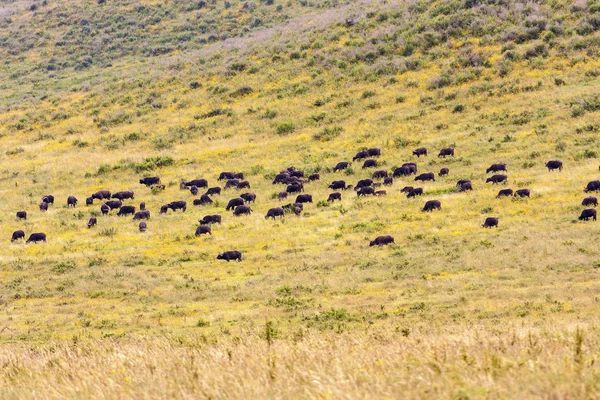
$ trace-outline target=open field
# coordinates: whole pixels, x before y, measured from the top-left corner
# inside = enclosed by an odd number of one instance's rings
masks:
[[[406,398],[598,398],[599,237],[599,222],[578,222],[586,183],[600,178],[599,7],[593,2],[518,3],[468,2],[285,2],[260,2],[250,11],[242,2],[174,3],[157,8],[150,4],[88,4],[66,1],[33,9],[17,1],[0,10],[3,69],[0,79],[0,363],[0,397],[145,398],[162,397],[383,398],[405,393]],[[397,178],[384,197],[358,198],[354,190],[342,191],[342,202],[326,203],[330,182],[343,178],[350,185],[373,174],[357,160],[348,171],[332,173],[334,165],[369,147],[381,147],[380,168],[390,171],[408,161],[416,161],[420,172],[436,172],[436,180],[416,185],[414,176]],[[224,206],[241,191],[225,189],[212,206],[191,206],[196,197],[178,187],[181,181],[205,177],[213,187],[221,171],[243,172],[257,198],[250,216],[234,217]],[[304,185],[314,199],[300,215],[274,221],[263,218],[269,208],[282,204],[275,196],[286,187],[270,183],[278,172],[292,165],[322,179]],[[146,233],[129,217],[101,216],[99,202],[87,207],[84,199],[100,189],[136,191],[132,206],[144,201],[151,214]],[[487,166],[499,162],[508,164],[508,184],[485,184]],[[212,236],[194,237],[198,219],[210,214],[222,214],[224,223],[212,226]],[[12,231],[46,232],[48,243],[9,242]],[[160,206],[174,200],[187,200],[187,211],[158,215]],[[499,189],[531,189],[531,198],[496,198]],[[166,190],[152,190],[139,184],[140,177],[159,175]],[[243,262],[216,261],[218,252],[242,250]],[[424,187],[425,195],[410,200],[399,190],[407,185]],[[395,236],[392,246],[369,247],[369,241],[382,234]],[[470,179],[475,190],[458,194],[455,184],[458,179]],[[435,199],[442,202],[441,211],[421,212],[424,202]],[[37,209],[43,195],[57,197],[46,213]],[[546,161],[563,160],[564,170],[548,172]],[[500,218],[498,229],[480,227],[488,216]],[[439,149],[454,146],[456,157],[437,158]],[[411,151],[426,146],[430,156],[418,158]],[[66,208],[69,194],[80,199],[76,208]],[[14,217],[19,209],[29,212],[26,222]],[[86,228],[89,217],[98,216],[98,227]],[[441,167],[451,169],[448,177],[437,177]]]

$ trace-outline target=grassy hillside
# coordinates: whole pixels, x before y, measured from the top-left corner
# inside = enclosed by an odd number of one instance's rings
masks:
[[[408,397],[569,397],[594,397],[598,394],[596,354],[598,297],[598,222],[578,222],[586,182],[600,178],[598,154],[600,6],[593,2],[440,1],[276,2],[12,2],[0,8],[0,52],[3,62],[0,77],[0,226],[5,241],[0,251],[0,335],[14,371],[0,379],[2,397],[19,397],[20,389],[36,384],[23,371],[36,368],[56,390],[47,397],[77,396],[74,388],[55,381],[46,353],[57,347],[58,359],[82,358],[97,350],[93,364],[124,368],[102,349],[120,343],[124,353],[143,351],[158,339],[166,361],[172,353],[206,357],[256,347],[257,364],[274,354],[296,364],[298,343],[315,348],[320,360],[329,340],[339,344],[340,365],[326,364],[307,375],[291,373],[289,379],[308,386],[307,397],[365,396],[368,391],[361,383],[338,390],[340,380],[378,382],[378,364],[391,374],[375,393],[382,397],[412,388]],[[384,197],[360,198],[346,190],[341,203],[326,204],[330,182],[341,178],[352,184],[373,174],[356,161],[348,171],[332,173],[333,166],[367,147],[381,147],[380,168],[388,170],[414,160],[422,173],[449,167],[450,175],[422,185],[425,196],[409,200],[399,189],[414,184],[413,177],[397,178]],[[191,206],[194,196],[178,187],[182,179],[206,178],[215,187],[220,171],[243,171],[257,197],[252,216],[234,217],[224,208],[240,192],[225,190],[211,206]],[[304,185],[314,199],[299,217],[288,215],[283,221],[265,221],[266,210],[281,204],[275,196],[285,187],[270,183],[279,171],[291,165],[322,178]],[[101,216],[98,202],[86,208],[84,199],[99,189],[136,191],[132,206],[144,200],[152,215],[144,234],[130,217]],[[199,217],[221,213],[223,220],[210,237],[193,237]],[[508,185],[485,184],[487,166],[499,162],[508,163]],[[17,229],[48,234],[46,244],[10,243],[10,234]],[[256,393],[262,397],[302,396],[272,379]],[[366,362],[364,375],[355,375],[356,362],[345,348],[378,348]],[[413,371],[382,355],[388,348],[428,378],[425,386],[414,385]],[[187,200],[188,211],[158,215],[159,206],[174,200]],[[215,395],[222,382],[208,388],[177,387],[179,395]],[[166,190],[153,191],[137,183],[142,176],[160,175]],[[244,252],[244,262],[217,262],[216,254],[233,248]],[[503,188],[532,190],[530,199],[495,198]],[[126,380],[118,380],[103,396],[132,396]],[[394,235],[396,244],[384,248],[369,247],[369,241],[380,235]],[[53,193],[57,202],[46,212],[37,211],[42,196]],[[455,184],[458,179],[471,179],[475,190],[458,194]],[[442,211],[421,213],[425,200],[441,200]],[[564,171],[549,172],[543,165],[554,158],[564,161]],[[480,228],[488,215],[500,218],[499,229]],[[10,358],[34,344],[44,346],[22,359]],[[454,146],[456,157],[437,158],[440,148]],[[266,371],[234,372],[241,382]],[[415,158],[411,150],[427,146],[430,156]],[[65,206],[69,194],[80,199],[75,210]],[[88,217],[98,216],[98,227],[87,229]],[[15,218],[18,210],[28,211],[27,222]],[[129,378],[144,387],[150,377]],[[66,341],[79,353],[69,356]],[[107,378],[90,370],[99,383]],[[161,373],[171,375],[170,360]]]

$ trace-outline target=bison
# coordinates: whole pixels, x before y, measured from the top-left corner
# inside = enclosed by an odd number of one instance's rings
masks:
[[[388,177],[384,178],[384,180],[383,185],[388,186],[394,185],[393,184],[393,177]]]
[[[193,205],[197,206],[198,205],[204,205],[213,204],[213,201],[208,195],[204,194],[198,199],[194,199],[193,201]]]
[[[346,189],[346,185],[345,181],[341,180],[337,180],[339,181],[334,181],[327,187],[330,189],[334,190],[338,190],[342,189],[342,190]]]
[[[370,148],[366,150],[369,157],[379,157],[381,154],[381,150],[378,148]]]
[[[428,172],[430,173],[424,173],[417,176],[414,180],[417,181],[435,181],[435,176],[433,172]]]
[[[419,159],[421,155],[426,156],[427,156],[427,149],[423,147],[424,148],[418,148],[414,150],[413,150],[412,154],[417,156]]]
[[[97,218],[95,217],[91,217],[88,222],[87,225],[88,229],[92,227],[97,225]]]
[[[296,193],[301,192],[304,190],[302,184],[291,184],[293,185],[288,185],[286,188],[286,192],[291,193]]]
[[[387,178],[388,176],[388,172],[385,170],[377,170],[379,171],[375,171],[372,175],[372,179],[380,179]]]
[[[150,211],[148,210],[145,210],[137,212],[134,215],[133,220],[149,219],[150,217]]]
[[[282,206],[285,212],[293,212],[298,216],[299,216],[303,209],[303,204],[301,203],[295,203],[291,204],[292,203]]]
[[[441,168],[438,174],[438,176],[447,176],[449,173],[449,168]]]
[[[186,211],[186,205],[187,205],[186,201],[175,201],[167,204],[168,208],[175,212],[176,211],[180,209],[184,212]]]
[[[27,212],[25,211],[19,211],[16,213],[16,217],[19,219],[27,220]]]
[[[441,210],[441,202],[437,200],[430,200],[426,202],[422,211],[427,212],[435,210],[435,209],[440,210]]]
[[[91,205],[93,204],[93,200],[95,200],[91,197],[87,197],[86,200],[86,207],[87,205]]]
[[[70,207],[75,207],[78,201],[78,199],[74,196],[68,196],[67,201],[67,206]]]
[[[228,211],[231,209],[235,209],[235,207],[242,205],[245,203],[244,199],[240,198],[234,198],[229,201],[227,206],[226,209]]]
[[[407,193],[407,198],[412,198],[418,196],[423,195],[423,189],[421,188],[413,188],[408,192]]]
[[[357,196],[362,196],[375,195],[375,189],[372,187],[364,187],[360,189],[359,189],[357,193]]]
[[[119,210],[117,214],[117,216],[123,216],[131,214],[135,214],[135,210],[136,210],[134,206],[130,206],[129,205],[125,206],[122,206]]]
[[[103,215],[107,215],[109,213],[110,209],[110,207],[108,205],[104,204],[102,204],[100,208],[101,212]]]
[[[196,186],[192,186],[190,189],[190,193],[194,196],[196,196],[198,194],[199,190],[200,189]]]
[[[365,160],[363,164],[362,169],[370,168],[374,168],[378,166],[377,161],[372,159],[367,159],[369,160]]]
[[[596,181],[591,181],[589,182],[584,190],[584,192],[588,192],[593,191],[597,192],[600,191],[600,180],[594,180]]]
[[[287,198],[288,194],[286,191],[281,191],[283,192],[279,192],[277,198],[278,196],[278,200],[283,200]]]
[[[560,171],[562,171],[563,167],[563,165],[562,161],[556,160],[550,160],[552,161],[548,161],[545,165],[548,169],[550,171],[556,170],[557,169]]]
[[[235,216],[246,215],[250,215],[252,211],[250,207],[246,205],[242,205],[238,206],[234,209],[233,214]]]
[[[218,181],[226,180],[235,179],[234,173],[230,172],[222,172],[219,174]]]
[[[587,221],[591,218],[594,220],[592,221],[596,221],[597,217],[597,213],[595,209],[587,209],[583,210],[579,218],[577,219]]]
[[[245,188],[250,189],[250,185],[249,181],[245,180],[238,182],[238,183],[236,187],[238,189],[243,189]]]
[[[499,191],[497,196],[495,197],[499,198],[505,196],[512,196],[513,194],[513,190],[511,189],[503,189]]]
[[[359,180],[354,190],[358,190],[364,187],[368,187],[373,185],[373,181],[374,180],[366,178],[368,179]]]
[[[582,201],[582,205],[585,206],[598,206],[598,201],[596,197],[587,197]]]
[[[494,172],[507,171],[506,164],[500,163],[496,163],[498,164],[493,164],[488,168],[486,170],[486,174],[492,172]]]
[[[312,203],[313,201],[312,195],[308,194],[301,194],[296,197],[295,203]]]
[[[380,236],[371,241],[369,247],[376,246],[382,247],[380,246],[388,245],[394,243],[394,238],[391,236],[387,235],[385,236]]]
[[[187,181],[183,182],[183,186],[186,187],[190,187],[195,186],[198,188],[208,188],[208,181],[205,179],[193,179],[195,180]]]
[[[236,251],[227,251],[223,253],[218,254],[217,256],[217,260],[225,260],[228,262],[232,260],[236,260],[239,262],[243,261],[242,260],[242,254],[240,251],[234,250]]]
[[[18,231],[14,231],[11,238],[11,242],[13,242],[20,239],[24,239],[25,238],[25,234],[23,230],[16,230]]]
[[[333,202],[336,200],[337,200],[341,201],[342,199],[341,193],[337,192],[335,192],[330,194],[329,195],[327,201],[328,202]]]
[[[139,223],[138,227],[140,232],[145,232],[147,229],[147,223],[142,221],[142,222]]]
[[[122,202],[119,200],[111,200],[104,203],[111,209],[117,209],[121,207],[122,207]]]
[[[447,156],[453,156],[454,158],[454,148],[443,148],[445,149],[441,149],[438,155],[438,159],[440,157],[444,158]]]
[[[212,187],[207,190],[206,195],[220,195],[221,193],[221,188],[219,187]]]
[[[216,223],[221,224],[222,219],[220,215],[205,215],[199,222],[201,225],[214,224]]]
[[[168,212],[169,206],[165,204],[160,207],[159,214],[166,214]]]
[[[487,228],[498,227],[498,218],[494,217],[487,217],[485,220],[483,225],[482,226],[483,228]]]
[[[111,197],[111,192],[107,190],[101,190],[91,195],[92,199],[99,199],[97,200],[110,199]]]
[[[528,189],[518,189],[520,190],[516,190],[514,194],[514,197],[530,197],[530,190]]]
[[[256,194],[252,193],[244,193],[240,195],[240,199],[241,198],[245,200],[245,202],[250,203],[250,202],[254,203],[256,198]]]
[[[47,195],[42,198],[42,202],[44,202],[48,204],[53,204],[55,199],[53,195]]]
[[[407,166],[402,166],[404,167],[399,167],[394,169],[393,173],[393,177],[407,176],[411,175],[411,171],[409,167]]]
[[[333,172],[335,172],[347,169],[353,163],[349,162],[338,162],[334,168],[333,167]]]
[[[369,155],[367,151],[360,151],[353,157],[353,161],[364,159],[369,157]]]
[[[409,175],[414,174],[416,175],[417,171],[417,167],[416,163],[412,162],[408,162],[410,163],[405,163],[400,167],[405,167],[409,169]]]
[[[277,207],[269,209],[265,217],[265,219],[272,218],[274,221],[276,217],[279,217],[284,218],[284,214],[285,212],[283,208],[281,207]]]
[[[212,235],[211,228],[210,226],[206,225],[201,225],[196,228],[195,235],[197,237],[203,234],[207,234]]]
[[[161,182],[159,177],[155,177],[157,176],[153,177],[146,177],[139,180],[139,183],[144,185],[148,187],[154,185],[158,184]]]
[[[40,211],[47,211],[48,209],[48,203],[44,202],[43,202],[39,204],[39,207]]]
[[[308,180],[312,182],[312,181],[316,181],[320,180],[320,174],[316,173],[312,174],[308,177]]]
[[[473,190],[471,182],[465,182],[458,188],[458,192],[472,191]]]
[[[412,186],[406,186],[399,191],[401,192],[408,193],[414,189]]]
[[[28,239],[27,239],[26,243],[30,243],[31,242],[36,243],[41,241],[46,242],[47,240],[46,234],[44,233],[32,233]]]
[[[146,209],[146,207],[145,202],[140,202],[139,207],[140,210],[142,211]]]
[[[112,195],[111,198],[115,198],[121,200],[121,201],[127,199],[134,199],[134,192],[132,191],[120,191],[122,192],[117,192]]]
[[[507,175],[499,174],[495,175],[494,175],[489,178],[486,179],[486,183],[492,182],[492,184],[497,184],[503,182],[507,182]]]

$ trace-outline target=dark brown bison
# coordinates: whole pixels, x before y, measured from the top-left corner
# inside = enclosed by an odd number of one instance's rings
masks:
[[[251,186],[250,185],[249,181],[245,180],[239,182],[236,187],[238,189],[243,189],[245,188],[250,189]]]
[[[222,219],[220,215],[205,215],[199,222],[201,225],[214,224],[216,223],[221,224]]]
[[[39,210],[42,211],[47,211],[48,209],[48,203],[44,202],[43,202],[39,204]]]
[[[370,243],[370,247],[375,246],[379,246],[379,247],[390,244],[395,243],[393,237],[388,235],[384,235],[386,236],[380,236],[376,238],[372,241]]]
[[[412,198],[418,196],[423,195],[423,189],[421,188],[413,188],[408,192],[407,193],[407,198]]]
[[[123,204],[122,203],[120,200],[111,200],[104,203],[111,209],[111,210],[121,208]]]
[[[132,191],[120,191],[122,192],[117,192],[112,195],[111,198],[115,198],[121,200],[121,201],[127,199],[134,199],[134,192]]]
[[[408,193],[412,191],[414,188],[411,186],[406,186],[399,191],[401,192]]]
[[[281,173],[276,175],[272,183],[274,184],[283,183],[287,184],[287,181],[290,177],[291,176],[287,173]]]
[[[228,211],[231,209],[235,209],[235,207],[242,205],[245,203],[244,199],[240,198],[234,198],[229,201],[227,206],[226,209]]]
[[[487,228],[498,227],[498,218],[494,217],[487,217],[485,220],[483,225],[482,226],[483,228]]]
[[[150,217],[150,211],[148,210],[144,210],[142,211],[136,212],[133,218],[133,220],[149,219]]]
[[[288,194],[286,191],[283,191],[278,193],[278,200],[280,200],[280,201],[287,198]]]
[[[221,193],[221,188],[219,187],[212,187],[207,190],[206,195],[220,195]]]
[[[335,172],[347,169],[353,163],[349,162],[340,162],[336,164],[337,165],[333,168],[333,172]]]
[[[186,201],[175,201],[167,204],[168,208],[175,212],[176,211],[180,209],[184,212],[186,211]]]
[[[205,179],[193,179],[195,180],[187,181],[183,182],[183,186],[186,187],[190,187],[195,186],[198,188],[208,188],[208,181]]]
[[[194,196],[196,196],[198,194],[199,190],[200,189],[196,186],[192,186],[190,189],[190,193]]]
[[[471,191],[473,190],[471,182],[465,182],[458,188],[458,192],[462,192]]]
[[[111,192],[107,190],[101,190],[91,195],[92,199],[97,199],[101,200],[106,199],[110,199],[111,197]]]
[[[231,172],[222,172],[219,174],[218,181],[225,180],[235,179],[234,174]]]
[[[159,214],[167,214],[168,210],[169,210],[169,206],[165,204],[160,207]]]
[[[467,179],[462,179],[457,181],[456,186],[460,188],[463,184],[467,183],[471,183],[471,181]]]
[[[44,233],[32,233],[28,239],[27,239],[26,243],[30,243],[31,242],[36,243],[41,241],[46,242],[47,240],[46,234]]]
[[[381,149],[377,148],[370,148],[366,150],[369,157],[379,157],[381,154]]]
[[[213,204],[213,201],[208,195],[204,194],[198,199],[194,199],[193,202],[193,204],[194,206],[203,205]]]
[[[365,160],[363,164],[362,169],[370,168],[374,168],[378,165],[376,160],[370,159],[366,160]]]
[[[291,193],[296,193],[301,192],[304,190],[302,184],[291,184],[293,185],[288,185],[286,188],[286,192]]]
[[[594,206],[594,207],[598,206],[598,199],[595,197],[587,197],[583,199],[582,204],[584,206]]]
[[[402,166],[404,167],[399,167],[394,169],[393,173],[393,177],[407,176],[411,175],[411,171],[409,167],[407,166]]]
[[[104,204],[102,204],[100,208],[101,212],[103,215],[107,215],[109,213],[110,209],[110,207],[108,205]]]
[[[357,191],[357,196],[362,196],[375,195],[375,189],[372,187],[363,187]]]
[[[279,217],[284,218],[285,211],[284,210],[282,207],[275,207],[277,208],[273,208],[269,209],[265,217],[265,219],[272,218],[274,221],[276,217]]]
[[[337,192],[335,192],[330,194],[329,195],[327,201],[328,202],[333,202],[336,200],[337,200],[341,201],[342,199],[341,193]]]
[[[513,190],[511,189],[503,189],[498,192],[497,198],[505,196],[513,196]]]
[[[447,176],[449,173],[449,168],[441,168],[438,174],[438,176]]]
[[[493,164],[488,168],[486,170],[486,174],[492,172],[494,172],[507,171],[506,164],[500,163],[496,163],[498,164]]]
[[[144,185],[148,187],[153,185],[160,184],[160,178],[155,176],[156,177],[145,177],[139,180],[139,183]]]
[[[95,217],[91,217],[89,220],[87,225],[88,229],[92,227],[97,225],[97,218]]]
[[[424,148],[418,148],[414,150],[413,150],[412,154],[417,156],[419,159],[421,155],[426,156],[427,156],[427,149],[423,147]]]
[[[142,211],[146,210],[146,207],[145,202],[140,202],[139,207],[140,210]]]
[[[93,204],[93,200],[95,200],[91,197],[87,197],[86,200],[86,207],[87,205],[91,205]]]
[[[296,197],[295,203],[312,203],[313,201],[312,195],[308,194],[301,194]]]
[[[556,170],[557,169],[560,171],[562,171],[563,167],[563,165],[562,161],[556,160],[550,160],[552,161],[548,161],[545,165],[548,169],[550,171]]]
[[[16,213],[16,217],[19,219],[27,220],[27,212],[25,211],[19,211]]]
[[[416,175],[417,171],[417,167],[416,163],[412,162],[407,162],[409,163],[405,163],[400,167],[405,167],[409,169],[410,172],[409,175],[414,174]]]
[[[384,182],[382,183],[386,186],[390,186],[393,185],[393,177],[386,177],[385,179],[384,177]]]
[[[430,200],[426,202],[422,211],[427,212],[435,210],[435,209],[440,210],[441,210],[441,202],[437,200]]]
[[[67,201],[67,206],[70,207],[74,207],[76,206],[78,201],[76,197],[74,196],[68,196]]]
[[[256,194],[252,193],[244,193],[240,195],[241,198],[245,200],[245,202],[250,203],[254,203],[256,198]]]
[[[201,225],[196,228],[195,235],[197,237],[203,234],[207,234],[212,235],[211,228],[210,226],[206,225]]]
[[[595,180],[589,182],[584,190],[584,192],[588,192],[593,191],[597,192],[600,191],[600,180]]]
[[[366,178],[368,179],[363,179],[358,181],[357,184],[354,189],[355,191],[360,189],[364,187],[368,187],[373,185],[373,181],[374,180]]]
[[[253,210],[249,207],[251,206],[243,205],[239,205],[241,206],[238,206],[234,209],[233,214],[235,216],[246,215],[250,215],[252,211]]]
[[[320,174],[316,173],[312,174],[308,177],[308,180],[312,182],[312,181],[316,181],[320,180]]]
[[[232,260],[236,260],[239,262],[243,261],[242,260],[242,254],[241,252],[236,250],[237,251],[227,251],[223,253],[218,254],[217,256],[217,260],[225,260],[228,262]]]
[[[224,187],[224,190],[226,190],[230,188],[237,188],[240,181],[239,179],[231,179],[227,181]]]
[[[593,221],[596,221],[597,217],[597,213],[595,209],[587,209],[583,210],[579,218],[577,219],[587,221],[588,221],[591,217]]]
[[[368,152],[366,151],[360,151],[353,157],[353,161],[364,159],[369,157]]]
[[[377,170],[379,171],[375,171],[372,175],[372,179],[382,179],[388,177],[388,172],[385,170]]]
[[[334,190],[338,190],[342,189],[342,190],[346,189],[346,185],[345,181],[341,180],[337,180],[339,181],[334,181],[327,187],[330,189]]]
[[[136,210],[134,206],[130,206],[129,205],[125,206],[122,206],[119,210],[117,214],[117,216],[123,216],[131,214],[135,214],[135,210]]]
[[[304,171],[300,170],[292,170],[291,172],[290,170],[290,175],[293,177],[299,178],[303,178],[305,176]]]
[[[46,202],[48,204],[53,204],[55,199],[53,195],[47,195],[42,198],[42,202]]]
[[[142,221],[142,222],[139,223],[138,227],[140,232],[145,232],[147,229],[147,223]]]
[[[530,190],[528,189],[518,189],[520,190],[516,190],[514,194],[514,197],[530,197]]]
[[[435,181],[435,176],[433,172],[428,172],[430,173],[424,173],[417,176],[414,180],[417,181]]]
[[[443,148],[445,149],[441,149],[438,155],[438,159],[440,157],[444,158],[447,156],[453,156],[454,158],[454,148]]]
[[[16,230],[18,231],[14,231],[11,238],[11,242],[13,242],[17,240],[23,239],[25,238],[25,234],[23,230]]]
[[[503,182],[507,182],[507,175],[499,174],[498,175],[494,175],[489,178],[486,179],[486,183],[492,182],[493,184],[497,184]]]

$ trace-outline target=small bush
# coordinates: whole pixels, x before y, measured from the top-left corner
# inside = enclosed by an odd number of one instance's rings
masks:
[[[461,104],[456,104],[452,111],[454,113],[462,113],[464,110],[464,106]]]
[[[367,90],[362,93],[362,99],[366,99],[372,97],[376,95],[376,93],[375,91]]]
[[[328,128],[330,127],[325,127],[324,129],[319,132],[314,134],[313,137],[315,140],[324,141],[329,141],[340,135],[343,130],[343,128],[339,126],[334,126],[336,127]]]
[[[289,121],[285,121],[279,123],[276,128],[276,133],[279,135],[286,135],[291,133],[295,131],[296,128],[293,122]]]

